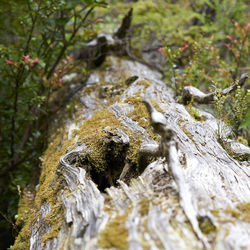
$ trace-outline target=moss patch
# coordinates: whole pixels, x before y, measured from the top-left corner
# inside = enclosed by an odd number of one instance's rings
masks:
[[[30,237],[31,233],[30,226],[27,222],[24,227],[23,227],[21,231],[18,235],[15,241],[15,243],[11,248],[11,250],[25,250],[29,249],[30,245]]]
[[[231,215],[231,216],[235,218],[239,218],[240,216],[240,215],[239,211],[229,208],[226,209],[222,211],[224,212]]]
[[[44,242],[50,239],[57,237],[59,231],[62,225],[63,211],[63,207],[60,201],[57,206],[57,203],[52,209],[53,213],[50,213],[44,218],[46,223],[51,225],[52,226],[49,232],[43,235],[41,241]]]
[[[148,129],[150,126],[150,118],[146,108],[142,101],[143,98],[140,95],[141,92],[137,92],[135,96],[134,97],[126,98],[124,101],[124,102],[131,103],[134,107],[133,111],[128,114],[128,118],[129,116],[132,120],[137,122],[139,126],[140,126],[146,129],[149,134],[154,140],[159,141],[157,136],[151,131],[153,130],[148,130]],[[158,109],[154,102],[154,106],[155,106],[157,110],[159,110],[159,106]]]
[[[225,151],[227,151],[228,154],[233,158],[239,161],[248,161],[249,159],[249,155],[245,154],[246,155],[236,154],[236,153],[232,151],[230,144],[226,142],[220,138],[218,138],[218,141]]]
[[[128,249],[128,230],[126,227],[126,223],[130,209],[131,208],[128,208],[123,215],[118,215],[114,218],[109,221],[104,230],[100,233],[100,237],[98,243],[100,247],[105,248],[111,248],[113,247],[122,250]]]
[[[216,227],[212,224],[211,220],[207,217],[199,217],[198,220],[199,226],[203,234],[208,234],[215,233],[216,231]]]
[[[228,214],[236,219],[239,219],[245,222],[250,223],[250,202],[246,202],[248,203],[239,203],[236,207],[236,209],[231,208],[227,208],[220,211]],[[216,209],[211,211],[216,217],[220,218],[220,213],[219,215],[220,210]]]
[[[75,134],[79,135],[78,141],[85,143],[89,150],[89,155],[91,159],[93,165],[96,169],[97,172],[101,172],[105,170],[106,166],[105,152],[105,148],[103,143],[103,139],[106,135],[103,129],[106,129],[110,131],[115,131],[115,129],[122,126],[120,121],[115,116],[115,115],[106,108],[105,108],[96,112],[93,117],[83,123],[75,132]]]
[[[62,222],[64,216],[62,208],[62,202],[58,201],[57,197],[61,189],[63,177],[56,174],[57,168],[61,155],[65,154],[66,149],[73,146],[72,140],[66,140],[62,142],[62,136],[66,131],[62,128],[57,131],[57,135],[52,136],[51,142],[46,150],[42,159],[42,172],[40,178],[39,185],[34,202],[32,211],[30,211],[29,218],[22,229],[17,238],[13,247],[13,249],[29,249],[29,242],[31,231],[30,229],[32,225],[39,216],[41,205],[46,202],[50,205],[50,213],[44,218],[47,224],[51,225],[51,230],[43,236],[43,241],[57,236],[56,232],[58,232]]]
[[[190,104],[186,106],[186,109],[193,119],[197,121],[204,121],[205,119],[202,115],[200,111],[194,107],[193,107],[191,103]]]
[[[240,203],[237,207],[240,211],[240,213],[242,220],[248,223],[250,223],[250,202],[246,203]]]
[[[139,202],[139,206],[140,208],[138,212],[139,212],[141,216],[143,216],[148,215],[150,202],[148,199],[141,199]]]
[[[16,226],[21,226],[21,227],[27,222],[30,215],[31,212],[32,214],[33,207],[34,195],[34,191],[27,188],[24,188],[18,206],[18,211],[16,217],[15,215],[16,222]]]
[[[151,81],[147,80],[143,80],[145,79],[139,81],[138,80],[137,85],[141,85],[145,86],[145,88],[149,87],[151,85]]]
[[[247,146],[248,146],[248,141],[241,136],[238,136],[237,141],[238,141]]]
[[[181,120],[178,121],[178,126],[180,126],[183,131],[186,135],[194,144],[197,150],[199,150],[199,148],[196,142],[191,134],[186,128],[185,126],[181,124]]]

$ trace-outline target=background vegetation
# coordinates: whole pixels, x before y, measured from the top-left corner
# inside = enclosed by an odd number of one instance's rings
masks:
[[[243,72],[248,73],[249,69],[247,62],[249,51],[249,37],[250,19],[247,1],[221,0],[202,0],[194,1],[179,0],[175,1],[159,0],[120,1],[116,0],[103,1],[99,0],[24,0],[12,1],[2,0],[0,7],[0,123],[0,204],[0,236],[10,240],[5,244],[10,245],[13,239],[9,235],[15,236],[18,230],[14,220],[19,196],[24,188],[29,184],[36,184],[39,173],[39,157],[46,147],[48,126],[51,118],[51,114],[49,109],[52,93],[62,88],[62,76],[72,70],[73,64],[69,51],[76,47],[81,47],[101,32],[108,33],[113,33],[129,8],[133,7],[133,18],[130,36],[132,49],[132,53],[141,58],[147,53],[146,46],[163,56],[166,82],[174,89],[178,98],[184,86],[191,85],[207,91],[228,87],[238,79]],[[218,101],[214,104],[214,108],[219,118],[232,125],[235,139],[239,136],[249,140],[248,133],[250,114],[247,109],[249,102],[249,93],[247,96],[247,87],[239,88],[235,93],[223,99],[218,91]]]
[[[67,56],[75,44],[84,44],[93,38],[98,24],[95,18],[95,8],[100,7],[106,7],[106,2],[99,0],[89,0],[85,1],[77,0],[29,0],[7,1],[3,0],[0,6],[0,25],[1,29],[0,48],[0,118],[0,140],[1,144],[0,151],[0,200],[1,206],[0,229],[1,238],[9,239],[11,229],[14,237],[18,230],[14,223],[14,216],[16,212],[19,195],[28,183],[35,185],[39,174],[39,157],[46,147],[48,127],[51,119],[51,114],[49,107],[52,93],[62,86],[62,78],[71,68],[72,57]]]

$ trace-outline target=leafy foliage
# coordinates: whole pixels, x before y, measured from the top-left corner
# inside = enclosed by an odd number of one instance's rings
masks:
[[[165,65],[167,68],[164,75],[179,96],[183,87],[191,85],[208,91],[213,88],[220,89],[228,87],[236,81],[247,67],[247,56],[249,53],[249,44],[248,37],[250,26],[250,19],[245,15],[246,7],[243,0],[236,3],[232,1],[190,1],[183,3],[182,1],[178,1],[174,4],[165,3],[164,13],[168,16],[164,20],[160,10],[157,15],[161,16],[156,19],[163,24],[163,29],[156,29],[156,34],[161,40],[163,46],[158,51],[165,56]],[[239,130],[247,127],[247,109],[248,105],[247,96],[248,92],[246,88],[239,87],[236,92],[227,97],[218,95],[218,101],[214,103],[214,108],[219,118],[232,126],[235,135],[247,134],[247,131]],[[138,9],[138,14],[143,13],[149,17],[151,13],[146,10],[151,10],[157,6],[157,10],[159,7],[155,1],[146,6],[145,5]],[[158,25],[153,17],[151,28]],[[165,23],[167,18],[169,24]],[[179,18],[179,13],[183,14]],[[187,8],[183,9],[184,4]]]
[[[0,190],[1,196],[0,201],[2,205],[1,214],[8,214],[10,221],[16,211],[17,187],[23,189],[29,182],[33,172],[39,172],[39,156],[44,149],[47,142],[46,133],[50,118],[48,109],[51,95],[53,91],[62,86],[62,77],[71,67],[71,58],[66,56],[69,50],[79,42],[85,43],[96,35],[96,23],[94,9],[98,7],[106,7],[106,2],[94,0],[83,1],[79,0],[21,0],[8,2],[10,1],[1,1],[0,12],[1,35],[0,42],[0,114],[1,118],[0,125],[0,162],[1,166],[0,173]],[[6,218],[1,218],[1,225],[6,222]]]

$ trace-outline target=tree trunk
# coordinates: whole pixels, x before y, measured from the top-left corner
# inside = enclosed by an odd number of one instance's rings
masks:
[[[217,133],[219,121],[210,114],[200,110],[201,121],[195,120],[187,111],[184,105],[177,103],[174,98],[174,94],[161,79],[161,74],[139,63],[113,57],[108,57],[102,67],[91,74],[85,86],[74,98],[75,112],[68,117],[65,113],[53,127],[57,127],[51,137],[51,141],[42,159],[42,172],[35,196],[34,205],[24,211],[27,221],[17,238],[13,249],[145,249],[250,249],[250,185],[249,148],[235,142],[238,148],[244,148],[243,162],[235,159],[238,155],[230,145],[225,150],[221,145]],[[166,127],[175,134],[164,143],[164,138],[154,133],[150,125],[150,119],[142,99],[150,100],[153,106],[167,118]],[[133,76],[139,76],[134,82],[125,80]],[[223,132],[225,136],[231,131],[226,128]]]

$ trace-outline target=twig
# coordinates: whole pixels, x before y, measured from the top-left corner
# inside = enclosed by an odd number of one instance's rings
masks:
[[[52,75],[53,74],[55,69],[62,58],[66,50],[70,43],[73,39],[78,31],[82,25],[86,20],[90,13],[93,11],[94,7],[91,7],[87,12],[84,17],[76,27],[70,37],[69,40],[64,42],[64,45],[61,50],[55,62],[51,68],[48,74],[47,75],[47,79],[49,79]]]

